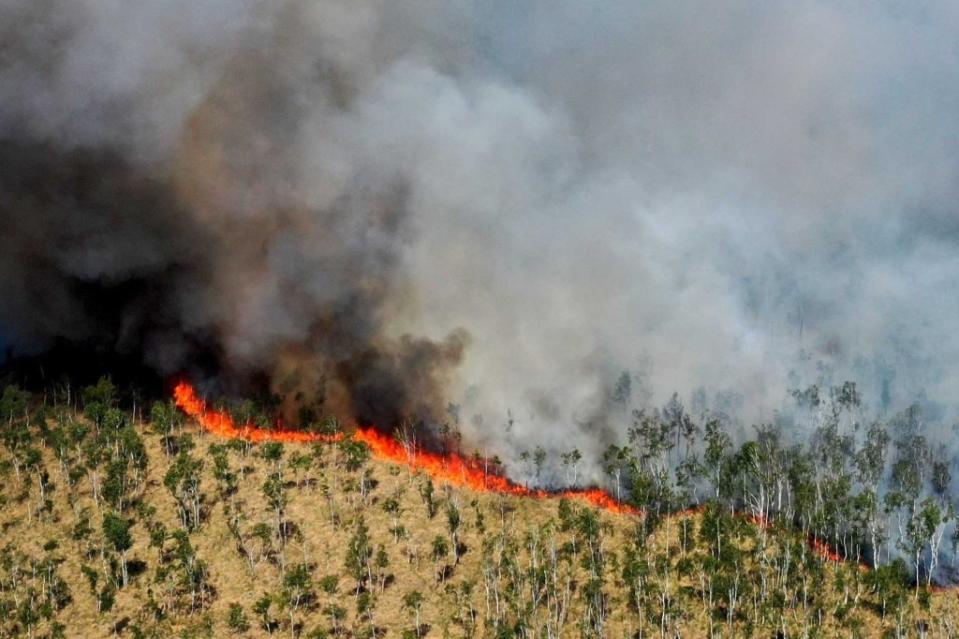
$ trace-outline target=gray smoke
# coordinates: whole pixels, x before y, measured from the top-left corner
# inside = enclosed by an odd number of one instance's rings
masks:
[[[388,420],[457,402],[467,441],[510,456],[509,443],[595,450],[622,431],[628,421],[609,390],[624,369],[632,373],[632,406],[661,403],[675,390],[716,411],[735,405],[748,421],[780,410],[788,388],[855,379],[874,411],[894,411],[921,397],[951,410],[959,385],[954,317],[959,316],[959,48],[959,10],[953,2],[602,2],[180,1],[6,0],[0,4],[0,221],[0,332],[16,350],[41,350],[57,339],[94,339],[136,352],[162,371],[184,370],[200,351],[214,353],[224,377],[266,372],[277,389],[319,389],[329,405],[361,419]]]

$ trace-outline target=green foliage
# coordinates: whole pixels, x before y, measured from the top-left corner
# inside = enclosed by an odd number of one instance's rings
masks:
[[[233,633],[240,634],[244,633],[250,629],[249,621],[242,605],[238,603],[231,603],[229,607],[227,622],[227,626]]]
[[[276,466],[282,459],[284,452],[284,444],[277,442],[268,442],[261,445],[259,452],[260,456],[266,461]]]
[[[115,592],[114,587],[110,584],[106,584],[98,596],[98,611],[105,614],[111,610],[115,602]]]
[[[881,566],[867,573],[865,580],[868,586],[878,597],[883,617],[890,613],[895,614],[905,605],[908,599],[909,573],[904,561],[899,558],[889,564]]]
[[[281,474],[273,472],[269,475],[262,487],[262,491],[270,507],[276,511],[278,517],[286,505],[287,501],[285,483]]]
[[[564,532],[568,531],[574,526],[576,515],[576,509],[569,499],[565,498],[560,498],[558,501],[558,514],[560,525],[560,530]]]
[[[81,565],[80,567],[82,575],[86,578],[92,595],[96,593],[99,577],[98,571],[86,565]]]
[[[432,540],[431,547],[431,555],[434,561],[441,561],[445,559],[449,552],[449,546],[445,537],[437,536]]]
[[[456,534],[459,529],[461,522],[460,512],[456,505],[453,501],[447,501],[446,508],[447,526],[451,536],[455,538]]]
[[[332,437],[338,435],[342,430],[339,421],[333,416],[328,416],[316,424],[316,430],[321,434]]]
[[[102,490],[102,494],[109,504],[117,508],[122,508],[126,494],[128,489],[129,481],[127,474],[127,462],[125,458],[120,458],[109,463],[107,467],[107,475],[103,483]]]
[[[425,599],[422,593],[418,591],[412,591],[403,596],[403,606],[410,612],[414,626],[413,633],[415,637],[420,637],[420,623],[419,619],[420,611]]]
[[[0,397],[0,406],[17,405],[0,425],[3,509],[22,509],[39,533],[29,541],[35,557],[0,548],[0,636],[56,636],[69,627],[71,606],[98,606],[106,635],[134,604],[143,608],[119,634],[148,637],[240,634],[257,625],[270,634],[325,637],[421,636],[526,636],[775,636],[865,636],[880,627],[905,635],[936,622],[938,596],[929,587],[940,557],[950,556],[938,543],[955,539],[949,460],[931,444],[918,411],[861,425],[858,390],[848,385],[799,393],[816,424],[811,443],[793,442],[784,423],[761,424],[740,435],[730,420],[694,400],[696,421],[676,395],[661,409],[635,410],[626,440],[606,450],[607,487],[646,509],[646,517],[611,517],[572,497],[558,499],[551,508],[504,496],[463,493],[394,466],[389,473],[369,462],[369,449],[353,439],[336,446],[317,444],[310,455],[294,445],[248,446],[180,430],[181,417],[166,401],[153,405],[154,429],[145,431],[116,406],[119,393],[103,383],[85,396],[86,419],[61,408],[41,413],[27,395]],[[213,541],[216,554],[238,552],[250,580],[268,590],[260,599],[237,597],[214,627],[207,612],[224,580],[236,578],[229,564],[207,565],[198,554]],[[824,561],[807,543],[807,536],[847,556],[877,560],[878,571],[862,571]],[[343,573],[329,569],[329,552],[311,538],[314,523],[332,526],[329,542]],[[167,531],[169,497],[155,503],[157,479],[174,499],[182,529]],[[596,464],[572,450],[561,457],[567,478],[575,477],[579,463]],[[537,478],[547,460],[541,448],[529,451],[527,475]],[[151,551],[134,555],[135,523],[142,526]],[[695,516],[668,517],[668,512],[692,504],[702,508]],[[256,523],[264,503],[276,513],[276,524]],[[65,574],[81,580],[79,602],[73,602]],[[163,446],[169,456],[149,461],[146,452]],[[8,519],[2,523],[22,535],[26,524]],[[48,531],[57,527],[73,540],[64,543]],[[90,525],[92,512],[102,513],[102,526]],[[78,555],[63,570],[63,551]],[[455,437],[450,427],[441,431],[447,446]],[[217,482],[212,500],[199,492]],[[324,500],[304,497],[321,489]],[[363,475],[342,475],[341,465]],[[488,468],[479,455],[475,467]],[[906,560],[889,561],[899,551]]]
[[[115,411],[117,399],[117,389],[109,377],[101,377],[95,385],[86,387],[80,392],[85,415],[99,427],[109,413],[115,423],[123,415]]]
[[[27,392],[14,385],[6,385],[0,395],[0,420],[7,422],[26,418],[28,409],[30,396]]]
[[[265,593],[253,604],[253,611],[261,621],[261,625],[264,629],[271,630],[273,621],[272,623],[270,612],[273,603],[273,599],[269,593]]]
[[[357,591],[366,583],[371,573],[370,562],[373,552],[368,528],[362,515],[357,520],[354,528],[354,532],[348,543],[345,561],[346,571],[357,581]]]
[[[302,600],[311,596],[313,585],[312,581],[311,568],[307,563],[300,563],[292,566],[288,567],[283,577],[283,583],[285,599],[286,604],[296,609]]]
[[[352,472],[356,471],[370,460],[371,451],[368,445],[362,442],[348,437],[341,441],[339,445],[340,449],[344,456],[344,465],[346,469]]]
[[[116,514],[112,513],[104,513],[102,526],[105,538],[116,551],[120,553],[124,553],[132,547],[132,536],[130,532],[131,526],[131,522]]]
[[[175,499],[181,523],[187,530],[194,530],[201,524],[200,491],[200,475],[203,465],[202,461],[195,459],[186,451],[182,451],[177,455],[164,476],[163,484]]]
[[[437,502],[436,504],[434,485],[432,479],[433,478],[426,476],[420,485],[420,495],[426,507],[426,511],[428,518],[432,519],[437,514]]]
[[[218,484],[221,496],[230,496],[237,488],[237,475],[232,469],[229,462],[228,449],[226,446],[211,444],[208,448],[208,453],[213,462],[213,475]]]
[[[339,581],[339,577],[336,575],[326,575],[318,583],[319,589],[331,597],[337,593]]]

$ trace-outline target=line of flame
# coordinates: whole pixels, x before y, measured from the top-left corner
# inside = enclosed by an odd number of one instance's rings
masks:
[[[615,513],[642,516],[642,510],[619,501],[603,489],[569,489],[553,492],[530,488],[514,482],[503,476],[489,472],[481,462],[455,454],[442,455],[422,450],[409,451],[398,441],[371,428],[357,428],[352,436],[370,447],[372,456],[379,460],[411,465],[437,480],[478,491],[539,498],[552,497],[565,497],[587,501],[598,508]],[[279,428],[274,430],[258,428],[249,424],[238,426],[228,412],[209,409],[190,384],[181,381],[174,389],[174,403],[206,431],[217,436],[230,439],[242,439],[257,443],[274,441],[289,443],[334,443],[343,440],[344,434],[327,435]]]
[[[482,492],[491,492],[533,498],[565,497],[583,500],[601,509],[618,514],[643,515],[642,509],[620,502],[605,490],[581,488],[550,492],[518,484],[501,475],[489,472],[481,463],[457,454],[442,455],[422,450],[409,451],[398,441],[370,428],[356,428],[353,437],[369,446],[373,457],[380,460],[410,465],[428,474],[436,480]],[[249,424],[238,426],[228,412],[209,409],[190,384],[181,381],[174,389],[175,404],[207,431],[222,438],[241,439],[257,443],[272,441],[290,443],[335,443],[345,439],[342,433],[330,435],[278,428],[271,430],[255,427]],[[811,537],[808,544],[823,559],[836,562],[842,561],[841,555],[825,541]],[[770,522],[764,518],[750,515],[746,518],[753,524],[766,528],[770,528]],[[683,512],[697,512],[702,509],[693,508]]]

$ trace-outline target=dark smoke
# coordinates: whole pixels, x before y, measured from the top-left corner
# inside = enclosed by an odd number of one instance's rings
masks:
[[[361,424],[398,424],[397,418],[430,415],[435,407],[441,406],[446,398],[442,391],[447,387],[449,380],[443,376],[445,371],[461,361],[467,340],[464,333],[455,333],[442,343],[438,344],[424,339],[415,339],[407,336],[385,348],[373,346],[354,357],[337,364],[337,376],[349,391],[352,413]],[[404,408],[406,414],[395,412],[397,406]]]
[[[7,138],[0,141],[0,217],[5,232],[0,237],[0,277],[4,303],[0,313],[0,325],[13,344],[13,354],[54,352],[70,373],[81,373],[103,363],[102,373],[115,366],[130,370],[149,365],[165,371],[183,363],[201,361],[213,344],[202,330],[186,331],[172,303],[182,285],[203,277],[202,232],[178,206],[169,187],[132,167],[123,156],[108,148],[62,148],[50,142]]]
[[[918,401],[947,424],[956,417],[959,296],[959,133],[955,3],[775,2],[460,2],[340,0],[8,0],[0,4],[0,336],[15,355],[62,353],[58,361],[122,361],[159,377],[182,373],[238,395],[263,381],[292,405],[303,401],[356,420],[394,422],[411,415],[445,419],[447,402],[456,404],[466,440],[510,456],[512,447],[543,445],[553,454],[577,445],[591,459],[624,434],[632,409],[663,405],[675,390],[700,413],[739,415],[744,425],[783,413],[790,389],[858,382],[866,412],[889,416]],[[628,398],[612,401],[622,371],[633,381]],[[792,436],[806,440],[812,427],[797,419]],[[946,442],[951,434],[936,429],[929,439]]]
[[[387,299],[402,286],[395,264],[410,234],[406,181],[402,173],[374,175],[360,165],[338,185],[315,182],[292,150],[321,111],[332,117],[350,110],[352,71],[305,41],[315,34],[295,25],[309,9],[290,3],[268,19],[275,23],[261,31],[252,16],[207,34],[201,24],[179,23],[176,8],[148,2],[127,8],[50,2],[8,4],[0,12],[4,28],[0,85],[5,104],[0,111],[0,251],[0,332],[12,351],[12,369],[30,361],[68,374],[121,371],[139,379],[185,374],[212,383],[219,391],[248,392],[263,379],[293,405],[308,401],[342,416],[389,426],[406,416],[429,417],[442,402],[442,387],[462,357],[465,335],[458,331],[443,342],[386,333]],[[127,28],[155,27],[160,42],[139,44]],[[210,3],[196,12],[239,8],[241,3]],[[133,59],[109,59],[127,52]]]

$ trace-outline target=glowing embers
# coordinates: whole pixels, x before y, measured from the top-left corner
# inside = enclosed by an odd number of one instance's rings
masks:
[[[438,480],[480,492],[491,492],[536,498],[567,497],[586,501],[601,509],[620,514],[642,515],[642,510],[618,501],[602,489],[571,489],[555,492],[533,489],[515,483],[499,474],[489,472],[485,463],[456,454],[442,455],[410,447],[372,428],[356,428],[353,437],[369,446],[374,459],[410,465]],[[272,430],[259,428],[246,424],[238,427],[228,412],[209,409],[190,384],[181,381],[174,389],[174,399],[177,406],[194,419],[207,431],[219,437],[245,440],[258,443],[271,441],[290,443],[333,443],[344,439],[343,434],[327,435],[279,428]]]

